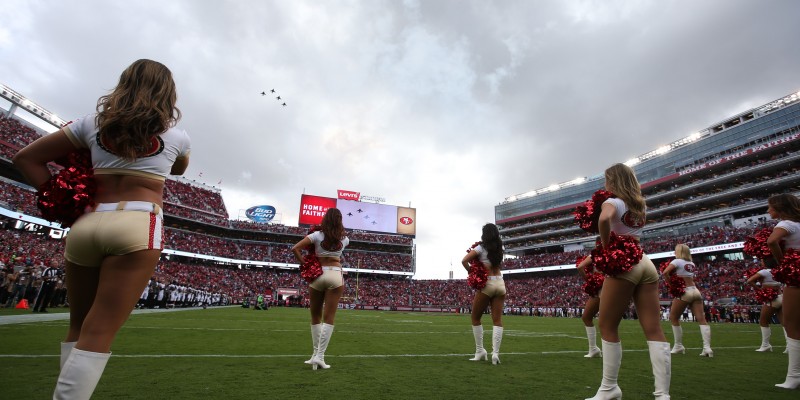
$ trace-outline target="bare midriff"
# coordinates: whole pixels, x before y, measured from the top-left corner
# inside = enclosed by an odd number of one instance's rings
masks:
[[[328,257],[324,256],[322,257],[318,257],[321,266],[328,266],[341,267],[340,258],[338,257]]]
[[[139,176],[127,175],[121,175],[102,174],[94,176],[98,187],[95,199],[96,203],[114,203],[122,201],[141,201],[152,202],[163,208],[163,194],[164,182],[156,179],[152,179]]]

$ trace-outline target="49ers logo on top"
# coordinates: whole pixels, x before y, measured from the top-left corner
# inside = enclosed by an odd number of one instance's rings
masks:
[[[644,221],[639,220],[634,218],[632,214],[628,211],[626,211],[622,217],[621,219],[624,225],[630,228],[640,228],[644,226]]]
[[[695,271],[695,265],[691,263],[686,263],[684,266],[684,268],[687,272],[692,273],[696,272]]]
[[[338,199],[349,200],[358,201],[360,198],[360,192],[356,192],[345,190],[337,190],[338,198]]]

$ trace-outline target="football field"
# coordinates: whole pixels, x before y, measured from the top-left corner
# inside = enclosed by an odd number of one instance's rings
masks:
[[[588,346],[580,319],[506,316],[500,365],[468,361],[475,349],[468,315],[338,310],[336,327],[325,359],[331,369],[314,371],[304,362],[311,354],[308,310],[296,308],[275,308],[265,311],[230,307],[136,314],[122,328],[112,349],[113,354],[94,395],[98,399],[257,399],[274,398],[297,399],[582,399],[593,396],[601,380],[602,359],[583,359]],[[715,358],[698,358],[701,342],[697,323],[684,323],[685,355],[672,355],[672,399],[799,399],[800,391],[775,388],[773,384],[783,382],[788,362],[781,327],[772,326],[773,353],[755,353],[760,341],[760,330],[756,324],[711,324]],[[64,309],[41,315],[52,320],[41,321],[27,310],[0,310],[0,369],[3,398],[50,398],[58,373],[59,341],[63,338],[68,320],[52,315]],[[636,321],[624,321],[620,327],[624,352],[619,381],[625,399],[652,399],[653,381],[646,342]],[[491,318],[484,316],[485,346],[491,352]],[[673,339],[668,322],[663,326],[669,340]]]

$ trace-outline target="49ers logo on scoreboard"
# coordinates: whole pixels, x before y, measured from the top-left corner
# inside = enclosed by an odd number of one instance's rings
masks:
[[[413,219],[409,217],[401,217],[399,220],[400,223],[404,225],[409,225],[413,223]]]

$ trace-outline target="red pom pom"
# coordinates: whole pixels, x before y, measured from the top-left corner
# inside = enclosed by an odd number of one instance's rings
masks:
[[[772,232],[772,228],[761,228],[754,235],[745,239],[743,251],[745,255],[761,259],[772,257],[772,253],[767,244],[767,240],[770,236]],[[780,245],[783,248],[785,242],[781,241]]]
[[[313,282],[316,279],[323,274],[321,265],[315,253],[315,246],[312,244],[306,247],[308,254],[303,257],[303,262],[300,266],[301,277],[309,283]],[[318,224],[310,228],[308,235],[322,229]]]
[[[58,222],[64,227],[69,227],[82,215],[89,209],[93,208],[96,204],[94,199],[97,189],[91,164],[91,156],[87,149],[71,153],[64,159],[57,160],[64,167],[60,172],[53,176],[37,190],[37,206],[45,219]]]
[[[666,269],[670,264],[672,260],[673,259],[669,259],[659,264],[659,271],[662,275]]]
[[[635,239],[631,237],[618,235],[614,232],[611,232],[608,245],[604,247],[600,246],[593,249],[591,253],[595,267],[599,271],[607,275],[614,276],[630,271],[633,267],[640,262],[643,256],[643,251]]]
[[[668,283],[669,292],[672,297],[678,298],[684,295],[686,286],[684,279],[676,275],[672,274],[669,279]]]
[[[794,249],[788,249],[784,254],[783,258],[779,266],[772,269],[772,272],[774,279],[787,285],[792,286],[800,286],[800,252]]]
[[[760,303],[769,303],[776,299],[779,295],[779,291],[775,288],[771,287],[763,287],[760,289],[755,291],[755,299]]]
[[[581,229],[590,233],[599,233],[598,224],[602,204],[609,198],[616,197],[613,193],[602,189],[595,192],[592,196],[592,198],[586,201],[581,205],[577,206],[575,211],[573,213],[574,219],[578,224]]]
[[[323,274],[321,265],[317,257],[313,252],[304,256],[304,262],[300,265],[300,269],[301,277],[309,283],[313,282],[316,279]]]
[[[488,280],[488,274],[484,265],[477,259],[475,259],[470,262],[470,267],[468,273],[468,285],[474,289],[479,290],[483,289],[486,285]],[[467,251],[468,253],[477,247],[482,242],[475,242]]]
[[[761,269],[762,268],[755,267],[751,267],[753,268],[748,268],[745,272],[744,276],[743,277],[745,282],[746,282],[750,279],[749,278],[758,273]]]
[[[680,277],[675,274],[670,274],[669,278],[665,282],[667,286],[669,292],[672,297],[678,298],[684,295],[686,286],[684,279]],[[670,264],[672,260],[668,260],[661,263],[659,270],[662,274]]]
[[[585,274],[585,282],[581,287],[584,292],[593,297],[598,295],[604,281],[605,276],[600,273],[595,273],[593,263],[589,263],[589,264],[584,270]],[[579,256],[576,260],[576,267],[582,263],[588,256]]]
[[[486,269],[483,264],[477,260],[473,260],[470,265],[468,276],[468,285],[474,289],[479,290],[483,289],[486,285],[488,280],[488,275]]]
[[[582,286],[582,290],[589,295],[593,297],[598,295],[601,289],[605,278],[603,274],[597,273],[590,273],[586,275],[586,282]]]

